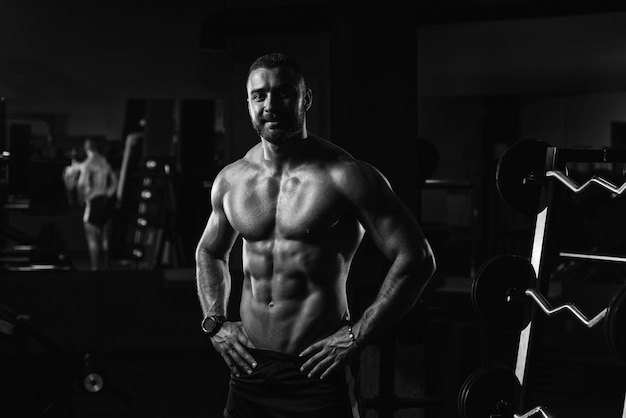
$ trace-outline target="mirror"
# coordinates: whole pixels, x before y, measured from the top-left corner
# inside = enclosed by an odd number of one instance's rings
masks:
[[[1,145],[5,151],[6,181],[3,185],[2,200],[4,244],[19,254],[19,261],[2,260],[3,269],[67,269],[88,270],[90,266],[82,220],[85,204],[75,192],[67,190],[63,181],[64,170],[73,163],[85,160],[84,143],[87,138],[97,142],[117,177],[118,183],[109,229],[109,268],[141,268],[188,267],[193,265],[193,252],[210,210],[209,189],[214,176],[224,162],[224,131],[223,108],[221,100],[205,99],[55,100],[35,101],[14,99],[5,101],[5,136]]]

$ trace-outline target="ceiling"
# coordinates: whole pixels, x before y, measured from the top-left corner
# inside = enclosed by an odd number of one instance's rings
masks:
[[[519,19],[524,19],[609,13],[626,11],[626,4],[622,1],[610,0],[476,0],[417,0],[417,24],[438,24]]]
[[[146,91],[154,86],[166,86],[171,79],[191,80],[190,69],[196,69],[197,46],[210,41],[223,48],[228,34],[248,31],[258,33],[258,17],[265,16],[262,35],[272,30],[286,36],[305,30],[326,30],[331,23],[329,16],[340,2],[301,0],[269,0],[260,6],[257,0],[195,0],[174,5],[154,5],[148,8],[126,2],[123,7],[116,7],[117,0],[86,2],[79,2],[71,7],[64,2],[42,2],[36,9],[26,0],[8,0],[0,3],[0,34],[13,41],[1,43],[0,49],[3,65],[0,69],[0,90],[6,95],[20,97],[58,97],[68,92],[83,97],[146,95]],[[418,40],[416,53],[419,61],[420,91],[430,95],[489,94],[493,93],[599,91],[626,90],[626,2],[612,0],[417,0],[414,4]],[[393,8],[401,0],[387,0],[384,4],[376,3],[376,7]],[[187,96],[199,90],[195,84],[183,87]],[[101,83],[94,74],[105,74],[110,84]],[[354,13],[365,8],[364,4],[354,2]],[[347,0],[340,7],[350,9]],[[204,30],[211,30],[209,38]]]

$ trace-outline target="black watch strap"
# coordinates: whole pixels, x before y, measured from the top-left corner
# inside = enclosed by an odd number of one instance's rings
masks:
[[[201,324],[202,330],[210,337],[214,336],[221,328],[226,321],[226,317],[222,315],[215,315],[213,316],[209,316],[204,318]]]

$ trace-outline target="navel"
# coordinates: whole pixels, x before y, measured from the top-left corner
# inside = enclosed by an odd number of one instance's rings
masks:
[[[268,303],[268,307],[270,308],[274,307],[274,303],[275,302],[271,301]]]

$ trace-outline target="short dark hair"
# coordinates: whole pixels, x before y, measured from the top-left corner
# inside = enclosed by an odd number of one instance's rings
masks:
[[[283,53],[274,52],[262,56],[256,59],[249,68],[248,76],[256,69],[263,68],[268,68],[268,69],[280,67],[285,67],[291,69],[297,77],[301,79],[304,83],[304,73],[299,62],[292,57]]]
[[[92,138],[87,138],[84,140],[84,144],[85,148],[95,152],[100,152],[100,145],[98,141]]]

